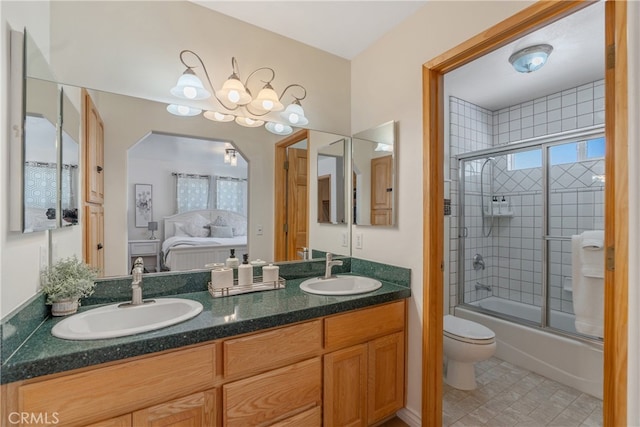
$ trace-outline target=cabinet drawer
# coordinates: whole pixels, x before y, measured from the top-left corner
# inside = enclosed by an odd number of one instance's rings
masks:
[[[313,321],[235,339],[228,340],[223,343],[224,375],[229,376],[238,374],[257,373],[272,368],[278,367],[314,356],[322,350],[322,325],[321,320]]]
[[[132,256],[147,254],[155,255],[158,251],[157,250],[157,244],[153,242],[147,243],[130,243],[130,252]]]
[[[215,347],[211,345],[199,347],[165,354],[60,377],[53,379],[25,385],[20,387],[18,393],[20,412],[45,413],[55,408],[61,423],[65,425],[83,425],[152,405],[202,389],[210,388],[214,380],[214,364]]]
[[[271,427],[320,427],[322,420],[322,416],[321,407],[317,406],[313,408],[291,417],[284,420],[271,425]]]
[[[395,332],[399,331],[404,329],[405,319],[405,305],[404,301],[400,301],[372,308],[364,309],[331,317],[325,319],[325,336],[324,340],[325,348],[334,349],[368,341],[375,338]]]
[[[296,414],[303,410],[321,405],[321,374],[322,370],[320,358],[315,358],[252,377],[227,384],[223,386],[223,424],[228,427],[244,427],[250,425],[264,425],[287,418],[291,414]]]

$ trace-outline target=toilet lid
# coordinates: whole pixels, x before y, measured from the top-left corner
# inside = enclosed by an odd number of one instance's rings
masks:
[[[451,338],[469,342],[484,343],[489,343],[494,341],[495,337],[495,333],[490,329],[478,323],[450,315],[444,315],[443,333]]]

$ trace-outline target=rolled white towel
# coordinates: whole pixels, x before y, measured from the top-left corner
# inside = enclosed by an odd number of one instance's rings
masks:
[[[591,230],[589,231],[584,231],[582,234],[582,242],[581,244],[582,248],[589,250],[599,250],[603,249],[604,245],[604,230]]]

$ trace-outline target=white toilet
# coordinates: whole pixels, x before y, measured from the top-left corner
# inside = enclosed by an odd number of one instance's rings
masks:
[[[478,323],[449,315],[445,315],[443,329],[443,347],[445,362],[445,382],[455,388],[463,390],[471,390],[476,388],[474,363],[490,358],[495,352],[496,347],[495,334],[492,330]]]

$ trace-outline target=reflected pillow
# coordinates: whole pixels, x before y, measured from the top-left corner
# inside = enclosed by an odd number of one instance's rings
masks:
[[[185,224],[181,222],[175,222],[174,225],[174,236],[183,237],[192,237],[186,232],[185,228]]]
[[[209,237],[209,230],[205,226],[209,225],[209,220],[200,215],[196,215],[184,225],[184,229],[190,236],[195,237]]]
[[[232,228],[228,226],[219,226],[211,225],[210,229],[211,231],[210,237],[221,238],[232,238],[233,236]]]
[[[227,222],[222,216],[218,216],[211,224],[213,226],[228,226]]]

